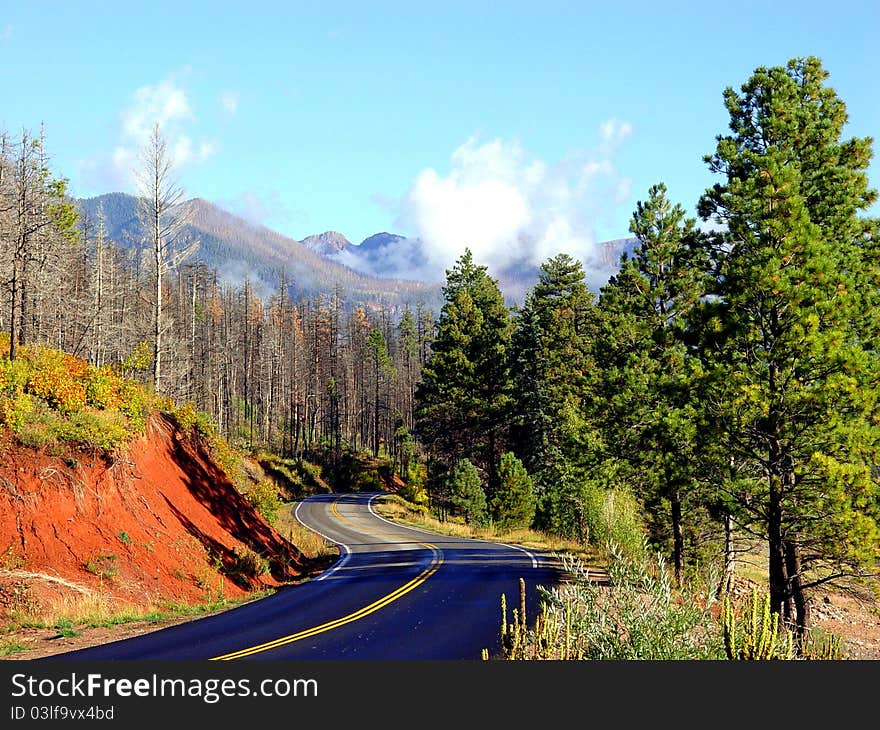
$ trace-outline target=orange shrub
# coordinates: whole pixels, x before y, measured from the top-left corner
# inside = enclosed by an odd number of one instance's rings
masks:
[[[52,407],[64,413],[74,413],[80,411],[87,404],[85,377],[88,371],[87,363],[66,353],[40,348],[32,360],[32,368],[26,389],[30,393],[44,400]]]

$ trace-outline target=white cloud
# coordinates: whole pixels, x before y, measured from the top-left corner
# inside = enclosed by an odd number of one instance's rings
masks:
[[[5,43],[11,40],[13,36],[13,27],[11,24],[7,24],[0,29],[0,42]]]
[[[628,122],[614,117],[603,122],[600,126],[600,136],[602,141],[613,146],[619,145],[627,137],[631,134],[633,130],[632,125]]]
[[[577,151],[554,163],[531,156],[519,141],[498,138],[484,142],[472,137],[452,153],[447,175],[429,167],[418,174],[402,203],[397,225],[421,239],[428,270],[422,273],[437,280],[468,246],[478,263],[485,264],[496,277],[511,270],[537,266],[551,256],[565,251],[583,262],[590,284],[602,284],[611,273],[595,236],[596,225],[610,219],[614,210],[629,200],[630,180],[617,170],[613,158],[632,131],[632,124],[615,118],[605,122],[598,128],[598,141],[593,149]]]
[[[237,113],[240,103],[240,92],[233,90],[226,90],[220,94],[220,103],[224,110],[230,115],[234,115]]]
[[[147,139],[154,125],[158,123],[163,128],[192,120],[194,116],[185,92],[170,78],[153,85],[144,85],[134,92],[131,103],[121,114],[121,136],[127,140],[140,140]]]
[[[171,77],[154,84],[145,85],[135,90],[127,106],[119,113],[117,142],[110,154],[104,159],[85,161],[82,166],[84,173],[102,187],[111,186],[115,189],[126,188],[132,191],[137,189],[136,172],[140,152],[148,140],[154,126],[158,124],[161,132],[166,141],[168,152],[175,167],[202,164],[216,153],[218,147],[216,141],[195,138],[193,130],[197,122],[196,115],[186,91],[175,78]]]

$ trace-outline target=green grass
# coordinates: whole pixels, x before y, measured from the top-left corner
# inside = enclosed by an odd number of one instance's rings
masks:
[[[0,640],[0,656],[9,656],[17,654],[27,650],[32,647],[26,644],[23,644],[13,639],[7,639],[3,640]]]
[[[55,626],[59,633],[56,638],[62,638],[60,637],[70,638],[77,637],[81,635],[74,627],[73,622],[69,619],[65,618],[58,621]]]

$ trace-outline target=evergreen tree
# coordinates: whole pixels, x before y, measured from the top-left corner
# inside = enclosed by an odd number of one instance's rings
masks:
[[[604,318],[599,358],[603,364],[603,385],[608,404],[602,412],[609,458],[624,463],[626,475],[651,516],[653,538],[662,544],[671,538],[674,572],[679,580],[683,574],[685,543],[684,514],[695,505],[694,492],[701,460],[696,453],[696,433],[700,420],[691,379],[688,351],[682,340],[683,319],[703,294],[707,263],[695,220],[687,218],[682,207],[669,201],[665,184],[651,186],[647,202],[638,202],[629,227],[638,241],[632,259],[623,259],[620,270],[601,291],[600,308]]]
[[[447,275],[444,291],[445,301],[438,320],[436,335],[416,393],[416,433],[430,454],[448,464],[462,458],[469,458],[488,474],[487,491],[492,494],[497,485],[497,459],[505,440],[511,401],[511,387],[507,355],[511,334],[510,316],[496,280],[488,275],[486,267],[475,264],[468,248]]]
[[[540,499],[538,520],[541,527],[565,534],[576,534],[579,521],[579,487],[587,478],[582,467],[591,450],[583,448],[589,423],[588,404],[592,397],[595,383],[595,371],[591,351],[594,326],[593,296],[586,284],[582,265],[567,254],[560,254],[542,263],[538,282],[527,296],[523,307],[517,314],[511,350],[511,369],[516,397],[513,419],[513,442],[515,450],[534,479]]]
[[[487,514],[487,500],[476,468],[467,458],[456,461],[448,477],[449,483],[450,502],[461,511],[469,525],[480,526],[486,524]]]
[[[877,221],[859,216],[877,198],[865,175],[871,156],[871,139],[840,139],[847,116],[843,102],[825,82],[828,75],[817,58],[793,59],[785,67],[758,68],[738,93],[729,87],[724,94],[732,134],[718,137],[715,154],[706,158],[712,171],[724,177],[700,199],[700,215],[726,225],[725,245],[718,250],[718,288],[700,311],[708,392],[707,413],[723,434],[730,455],[744,465],[745,486],[730,496],[730,507],[741,526],[764,535],[769,549],[770,606],[803,632],[810,622],[807,591],[816,585],[877,566],[880,508],[876,471],[880,445],[878,333],[878,294]]]
[[[536,504],[532,481],[521,461],[511,452],[507,452],[500,458],[499,473],[500,484],[491,501],[491,512],[494,523],[502,529],[511,529],[531,527],[535,514]]]

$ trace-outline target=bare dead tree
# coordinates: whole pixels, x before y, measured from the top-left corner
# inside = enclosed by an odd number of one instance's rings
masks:
[[[152,254],[154,291],[153,322],[153,384],[157,394],[162,392],[162,368],[163,336],[166,330],[163,284],[165,277],[196,252],[198,240],[194,238],[186,241],[186,232],[190,217],[190,208],[185,204],[183,188],[173,178],[173,161],[167,150],[167,144],[157,123],[140,155],[141,168],[137,172],[140,196],[138,208],[139,219],[147,232],[147,244]]]

